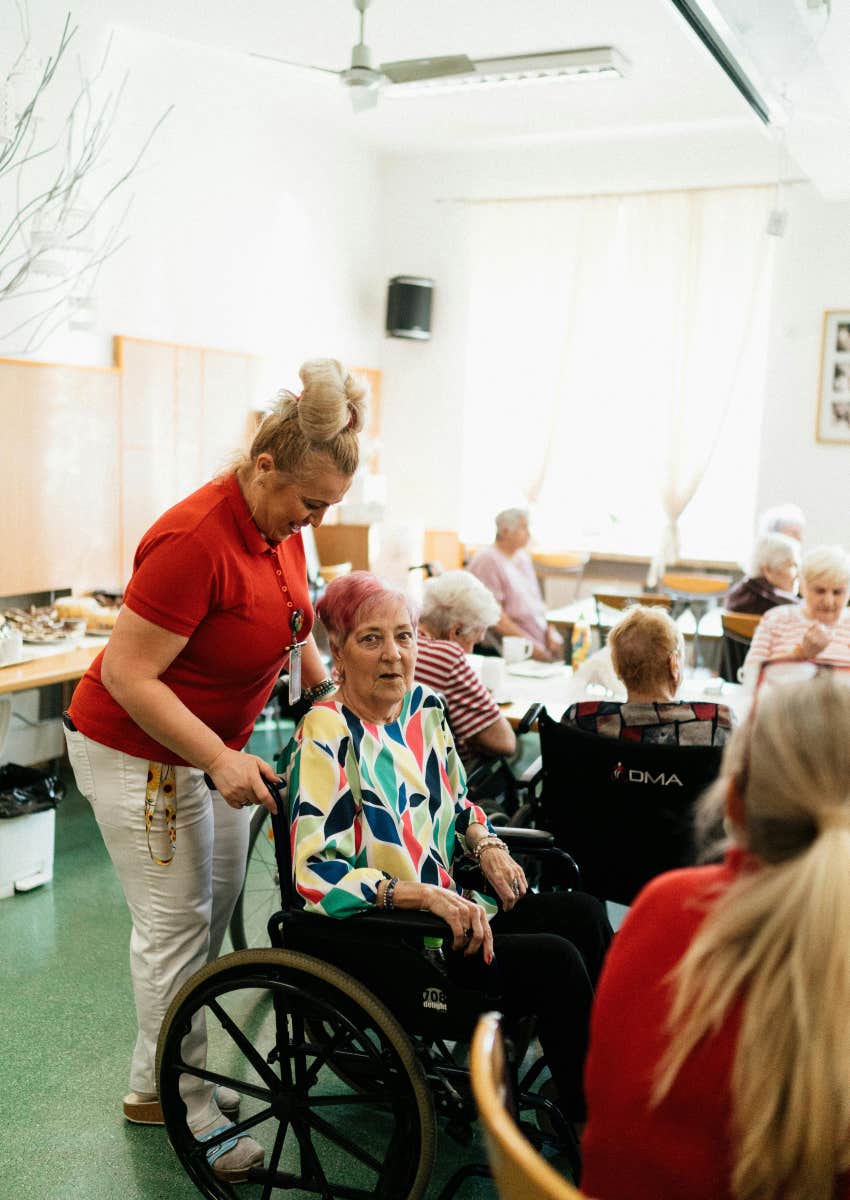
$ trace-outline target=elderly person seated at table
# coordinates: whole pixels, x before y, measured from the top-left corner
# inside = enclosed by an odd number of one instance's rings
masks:
[[[329,636],[339,690],[333,698],[315,704],[298,727],[288,771],[296,900],[305,910],[340,919],[373,909],[428,911],[448,925],[452,941],[447,970],[498,994],[510,1015],[535,1014],[539,1037],[556,1086],[561,1110],[568,1121],[583,1119],[582,1068],[593,989],[612,933],[602,905],[582,892],[530,893],[522,868],[488,825],[484,812],[467,800],[464,772],[439,698],[425,685],[415,683],[416,620],[409,597],[361,570],[332,581],[316,608]],[[452,876],[456,860],[465,857],[478,860],[488,891],[463,893]],[[384,947],[375,946],[375,977],[390,969]],[[340,964],[345,967],[346,943],[341,939]],[[362,946],[358,946],[358,970],[363,971]]]
[[[584,701],[571,705],[561,718],[562,723],[605,736],[643,743],[720,746],[727,742],[734,720],[731,710],[723,704],[676,700],[684,674],[684,641],[681,633],[669,615],[657,607],[635,606],[628,610],[609,633],[608,642],[614,671],[627,689],[627,701]]]
[[[478,755],[490,757],[512,755],[517,747],[514,732],[467,658],[475,643],[483,640],[487,628],[499,619],[499,606],[488,589],[467,571],[453,570],[425,581],[419,622],[417,655],[414,678],[441,693],[446,700],[449,722],[457,749],[467,769]]]
[[[773,608],[763,616],[754,634],[743,668],[744,682],[751,685],[755,680],[762,662],[777,658],[821,658],[850,665],[850,613],[846,607],[850,590],[850,558],[841,546],[819,546],[804,556],[800,571],[800,588],[803,600],[801,605],[789,604]]]
[[[771,533],[761,537],[755,545],[751,574],[742,579],[727,592],[724,602],[724,609],[729,612],[738,612],[762,615],[774,606],[800,602],[795,590],[800,561],[800,545],[798,540],[781,533]]]
[[[490,631],[499,638],[510,635],[530,638],[534,648],[532,657],[539,661],[557,661],[563,657],[563,638],[546,620],[546,608],[531,558],[526,549],[530,541],[529,516],[525,510],[513,508],[500,512],[496,518],[496,536],[494,544],[479,551],[469,563],[469,569],[493,594],[500,606],[502,612]]]

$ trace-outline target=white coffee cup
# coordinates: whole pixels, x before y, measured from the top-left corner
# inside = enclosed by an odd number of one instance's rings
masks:
[[[505,663],[501,658],[494,656],[489,656],[480,658],[480,674],[482,682],[494,697],[500,697],[504,694],[505,678]]]
[[[530,658],[533,654],[534,646],[530,639],[518,636],[505,636],[502,640],[502,656],[505,662],[509,664],[517,663]]]

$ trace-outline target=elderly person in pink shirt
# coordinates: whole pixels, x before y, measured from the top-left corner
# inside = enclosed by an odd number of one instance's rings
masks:
[[[803,601],[801,605],[789,604],[772,608],[762,618],[755,632],[743,668],[745,684],[754,684],[763,661],[779,658],[821,658],[850,666],[850,611],[847,606],[850,589],[850,557],[841,546],[820,546],[805,555],[801,564],[800,585]]]
[[[469,570],[489,588],[501,607],[500,619],[490,630],[499,636],[514,635],[529,638],[534,645],[533,658],[539,661],[551,661],[562,657],[564,639],[546,622],[544,601],[527,547],[530,540],[529,517],[527,511],[514,508],[501,511],[496,518],[496,537],[494,545],[478,552],[469,564]]]

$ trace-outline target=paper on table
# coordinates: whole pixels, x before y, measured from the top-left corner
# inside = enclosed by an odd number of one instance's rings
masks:
[[[507,666],[507,673],[513,675],[532,678],[545,678],[559,675],[564,673],[564,663],[549,663],[533,661],[526,661]]]

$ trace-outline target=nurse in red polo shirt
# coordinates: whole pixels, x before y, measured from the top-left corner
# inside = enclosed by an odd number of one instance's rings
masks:
[[[302,395],[281,392],[277,406],[259,428],[250,451],[231,472],[215,479],[162,515],[141,539],[117,624],[107,646],[76,689],[65,723],[69,755],[79,788],[92,805],[132,915],[131,968],[139,1026],[124,1114],[132,1122],[162,1124],[155,1079],[155,1052],[160,1025],[172,997],[189,975],[217,956],[244,874],[249,826],[248,806],[271,803],[265,780],[277,779],[272,765],[242,750],[284,664],[315,696],[332,690],[311,634],[313,621],[300,529],[320,524],[329,507],[343,499],[358,463],[358,434],[365,416],[364,388],[333,359],[308,361],[301,369]],[[186,1099],[190,1126],[198,1135],[218,1127],[238,1110],[238,1094],[200,1084]],[[216,1146],[215,1171],[234,1181],[263,1159],[259,1144],[244,1136],[222,1154]],[[196,1031],[191,1051],[203,1061],[206,1034]]]

